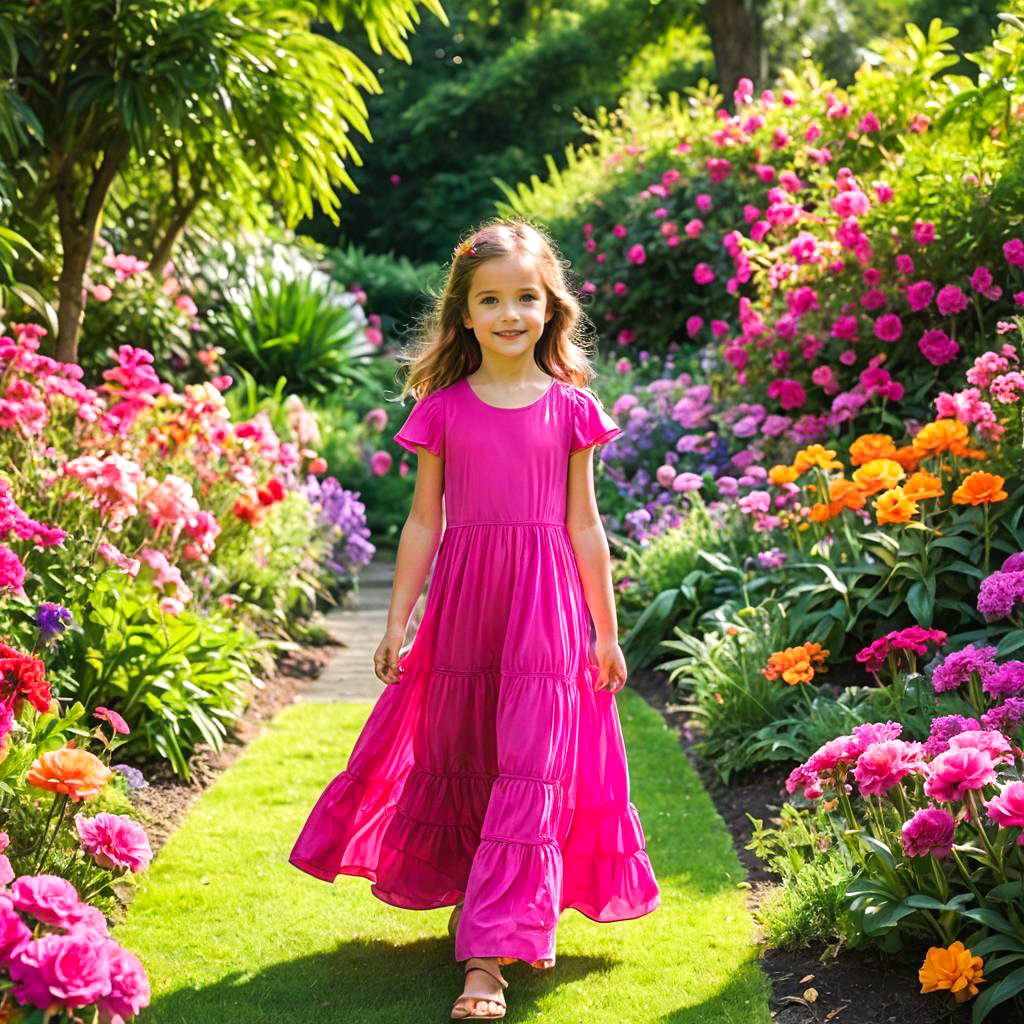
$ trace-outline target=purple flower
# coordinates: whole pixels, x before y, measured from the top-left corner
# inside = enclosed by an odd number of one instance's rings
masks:
[[[937,808],[926,808],[916,812],[914,816],[903,825],[901,835],[904,851],[908,857],[914,857],[930,855],[939,858],[947,856],[952,849],[955,827],[953,818],[947,811]]]
[[[960,651],[948,655],[942,663],[935,668],[932,677],[933,688],[935,692],[943,692],[956,689],[966,682],[976,672],[983,683],[998,669],[994,660],[996,648],[991,646],[978,648],[969,645]]]
[[[1024,552],[1010,555],[1004,562],[1001,567],[1001,571],[1006,572],[1024,571]]]
[[[41,640],[45,643],[64,632],[66,627],[73,622],[73,616],[69,609],[51,602],[42,602],[37,610],[34,620],[40,630]]]
[[[972,717],[968,718],[958,714],[940,716],[932,721],[930,733],[924,747],[924,753],[927,758],[932,759],[949,748],[949,742],[952,737],[966,731],[975,731],[981,728],[981,724]]]
[[[149,786],[141,771],[133,766],[123,763],[110,765],[110,767],[124,776],[128,789],[131,790],[146,788]]]
[[[966,294],[958,287],[954,285],[948,285],[940,289],[936,297],[937,308],[942,315],[953,315],[962,311],[967,307],[968,302]]]
[[[998,730],[1008,737],[1014,735],[1024,717],[1024,698],[1014,697],[1009,697],[1000,705],[987,711],[982,717],[982,726],[989,730]]]
[[[761,568],[768,569],[781,568],[785,563],[787,559],[785,552],[777,548],[772,548],[766,551],[760,552],[756,555],[756,561]]]
[[[956,358],[960,350],[959,344],[950,338],[943,330],[933,329],[925,332],[918,341],[918,348],[921,353],[932,365],[939,366],[947,364]]]
[[[1018,603],[1024,603],[1024,571],[1012,571],[1008,572],[998,571],[983,580],[980,586],[977,601],[977,608],[988,622],[1010,617]]]
[[[986,693],[996,698],[1016,696],[1024,689],[1024,662],[1017,660],[1010,660],[997,667],[997,671],[984,681],[983,688]]]

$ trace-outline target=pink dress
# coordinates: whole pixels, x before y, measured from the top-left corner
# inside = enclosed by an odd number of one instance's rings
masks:
[[[463,378],[418,400],[394,440],[412,451],[418,445],[443,458],[446,523],[430,579],[424,612],[398,683],[385,687],[360,733],[346,767],[330,782],[312,809],[288,859],[296,867],[328,882],[343,874],[367,877],[377,898],[401,908],[430,909],[465,902],[456,933],[455,958],[510,956],[544,968],[555,964],[555,924],[568,907],[600,923],[637,918],[658,908],[660,897],[636,808],[630,801],[628,769],[614,694],[592,688],[599,671],[590,649],[591,621],[566,523],[568,455],[622,433],[591,393],[556,379],[540,400],[511,410],[486,404]]]

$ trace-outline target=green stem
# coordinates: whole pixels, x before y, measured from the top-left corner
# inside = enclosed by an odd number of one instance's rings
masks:
[[[45,862],[46,857],[52,847],[63,821],[65,813],[67,809],[69,799],[67,794],[62,794],[63,798],[61,809],[52,833],[48,842],[35,867],[34,873],[39,874],[42,866]]]

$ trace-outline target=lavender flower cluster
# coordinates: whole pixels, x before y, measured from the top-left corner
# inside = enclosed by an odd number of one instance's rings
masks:
[[[360,492],[345,490],[333,475],[319,481],[315,475],[309,475],[300,490],[318,513],[320,525],[325,528],[332,541],[332,549],[325,562],[328,568],[341,579],[349,579],[357,569],[370,562],[376,549],[369,539],[370,531],[366,524],[365,504],[358,500]]]

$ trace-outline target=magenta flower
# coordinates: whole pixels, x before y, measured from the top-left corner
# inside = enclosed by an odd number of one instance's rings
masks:
[[[927,652],[929,643],[941,648],[947,640],[947,634],[943,631],[914,626],[898,631],[892,631],[861,650],[856,656],[856,660],[864,665],[867,670],[873,673],[879,672],[890,656],[902,651],[923,655]],[[898,666],[908,663],[900,657],[897,662]]]
[[[13,591],[21,590],[25,577],[25,569],[21,561],[14,551],[4,545],[0,545],[0,591],[7,589]]]
[[[130,730],[124,718],[117,712],[99,705],[93,713],[93,717],[109,722],[115,732],[119,734],[126,735],[130,734]]]
[[[1024,571],[1006,572],[999,571],[992,574],[981,582],[977,600],[977,608],[988,622],[1011,617],[1020,605],[1024,605]]]
[[[715,272],[707,262],[701,262],[696,265],[693,272],[693,278],[696,283],[700,285],[706,285],[715,279]]]
[[[918,348],[921,353],[932,365],[941,366],[955,360],[960,350],[959,344],[953,340],[943,331],[939,329],[932,329],[925,332],[918,341]]]
[[[8,965],[9,976],[15,983],[12,991],[17,1001],[45,1009],[55,1002],[65,1007],[78,1007],[90,1005],[110,991],[109,950],[106,943],[96,942],[94,936],[82,932],[66,934],[48,933],[25,945]]]
[[[1003,255],[1007,262],[1016,267],[1020,268],[1024,268],[1024,241],[1014,238],[1003,244]]]
[[[1012,761],[1012,748],[1006,737],[1000,731],[980,729],[978,730],[965,730],[951,737],[949,741],[949,749],[972,749],[984,751],[990,755],[994,764],[1007,763]]]
[[[147,835],[138,823],[126,816],[102,812],[91,818],[86,818],[80,813],[75,816],[75,825],[84,851],[91,855],[98,866],[111,870],[124,868],[135,873],[146,870],[153,856]]]
[[[906,288],[905,295],[912,311],[920,311],[928,307],[935,293],[935,286],[929,280],[922,280],[913,283]]]
[[[627,254],[629,261],[636,265],[641,265],[645,263],[646,259],[646,252],[644,246],[638,243],[630,247]]]
[[[961,799],[968,790],[979,790],[995,780],[996,775],[991,754],[975,748],[951,748],[936,757],[929,766],[924,791],[931,798],[940,802],[953,802]]]
[[[955,826],[952,816],[945,810],[937,808],[927,808],[917,811],[913,817],[903,825],[901,832],[902,844],[907,857],[931,856],[942,858],[949,854],[953,846]]]
[[[7,894],[0,894],[0,962],[5,962],[16,955],[32,938],[32,932],[24,923]]]
[[[989,818],[1002,827],[1017,827],[1024,826],[1024,782],[1018,781],[1011,781],[1002,788],[998,795],[987,802],[986,807]],[[1024,845],[1024,832],[1017,839],[1017,845]]]
[[[781,407],[788,410],[802,407],[806,401],[806,393],[803,387],[797,380],[789,378],[780,378],[772,381],[768,388],[768,396],[778,400]]]
[[[891,342],[898,340],[902,333],[902,322],[898,315],[890,313],[881,316],[874,322],[874,333],[880,340]]]
[[[807,770],[817,775],[834,771],[842,765],[849,767],[855,764],[864,749],[864,745],[853,736],[840,736],[823,744],[805,763]]]
[[[935,232],[934,223],[916,220],[913,225],[912,231],[915,242],[922,246],[926,246],[934,240]]]
[[[868,112],[862,118],[858,126],[858,131],[862,133],[876,133],[880,131],[880,123],[877,115],[873,112]]]
[[[979,730],[982,726],[976,719],[955,714],[937,717],[932,722],[929,736],[924,747],[924,754],[926,758],[933,758],[949,749],[950,739],[954,736],[966,731]]]
[[[993,278],[991,273],[985,266],[978,266],[971,275],[970,282],[972,288],[977,291],[984,292],[991,288],[993,283]]]
[[[933,689],[937,692],[944,692],[956,689],[969,680],[972,674],[977,673],[982,683],[994,673],[997,667],[995,662],[996,648],[991,646],[976,648],[971,644],[961,650],[948,655],[942,663],[935,668],[932,677]]]
[[[837,318],[831,330],[832,337],[844,340],[856,340],[858,334],[857,317],[849,315],[845,315]]]
[[[942,315],[954,315],[962,311],[967,307],[968,301],[966,294],[958,287],[954,285],[948,285],[940,289],[936,297],[937,308]]]
[[[121,947],[112,940],[108,940],[110,992],[99,999],[97,1004],[102,1018],[109,1017],[113,1023],[117,1016],[125,1020],[136,1015],[149,1004],[151,996],[150,984],[142,964],[135,955]]]
[[[999,665],[997,669],[983,684],[983,689],[986,693],[995,698],[1015,697],[1024,692],[1024,662],[1017,660],[1009,660]]]
[[[19,909],[31,914],[43,923],[63,927],[69,927],[79,907],[80,901],[74,885],[64,879],[52,874],[41,874],[34,876],[23,876],[14,881],[9,894],[15,906]]]
[[[905,776],[923,771],[925,767],[921,743],[891,739],[870,744],[858,758],[853,774],[862,795],[881,795],[898,784]]]

